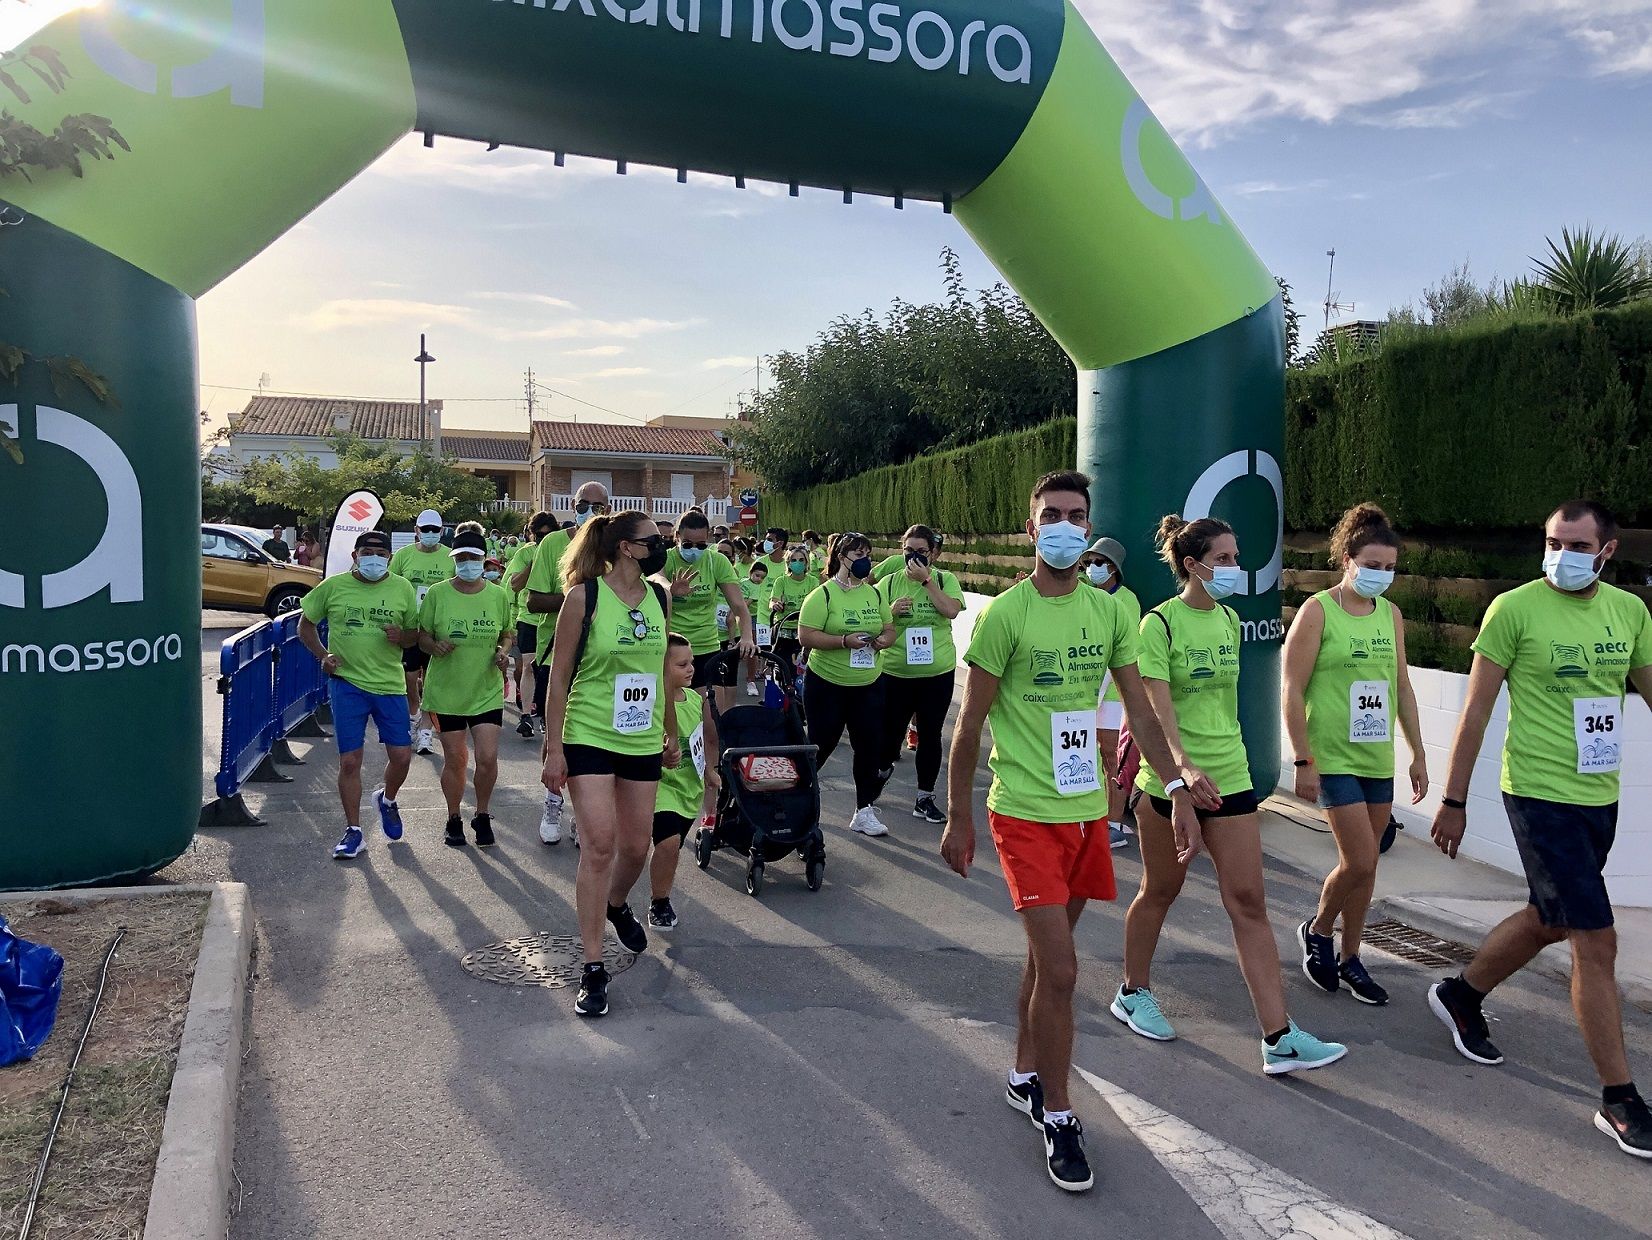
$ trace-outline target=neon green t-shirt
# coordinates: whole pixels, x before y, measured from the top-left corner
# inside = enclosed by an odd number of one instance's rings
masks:
[[[871,574],[874,582],[880,582],[897,573],[905,570],[905,555],[903,550],[889,556],[875,565]]]
[[[428,589],[440,582],[453,579],[453,561],[447,549],[439,545],[434,550],[426,551],[416,543],[395,552],[390,563],[390,572],[407,580],[414,586],[416,599],[421,606]]]
[[[337,675],[365,692],[377,695],[404,695],[406,690],[401,647],[386,640],[385,629],[391,625],[410,631],[418,626],[418,610],[413,587],[405,578],[392,574],[377,582],[364,582],[351,571],[326,578],[303,597],[302,614],[313,623],[328,622],[327,649],[342,660]]]
[[[511,599],[508,591],[489,582],[477,594],[463,594],[451,580],[431,587],[419,611],[419,628],[436,640],[453,642],[455,649],[445,656],[432,655],[425,676],[423,705],[426,712],[469,717],[503,709],[504,677],[494,662],[495,652],[511,625]]]
[[[505,585],[509,589],[509,580],[518,573],[525,571],[531,572],[537,548],[535,544],[523,543],[514,549],[504,575]],[[527,611],[527,598],[528,588],[525,582],[523,589],[513,594],[513,622],[535,625],[541,617]]]
[[[1583,806],[1608,806],[1619,799],[1624,727],[1624,695],[1628,672],[1652,665],[1652,620],[1642,599],[1602,582],[1590,599],[1559,591],[1540,578],[1499,597],[1490,604],[1473,650],[1507,671],[1511,714],[1503,753],[1501,789],[1513,795]]]
[[[833,636],[862,633],[875,637],[893,622],[888,604],[872,585],[866,583],[848,591],[834,581],[818,587],[807,596],[800,611],[800,625],[818,630]],[[873,684],[880,674],[880,661],[885,655],[868,647],[864,649],[817,649],[809,651],[808,672],[843,687],[858,687]]]
[[[795,639],[802,606],[810,594],[819,586],[819,582],[806,575],[800,578],[786,572],[775,580],[769,591],[770,605],[763,622],[770,624],[779,638]],[[776,613],[772,605],[777,601],[782,605]]]
[[[685,690],[675,704],[681,759],[677,767],[663,770],[655,801],[655,812],[668,812],[693,820],[699,820],[704,799],[706,750],[705,741],[704,698],[694,691]]]
[[[1176,596],[1143,616],[1140,628],[1140,672],[1143,678],[1168,682],[1186,759],[1207,774],[1223,797],[1253,788],[1238,715],[1239,652],[1241,633],[1238,617],[1229,607],[1218,606],[1207,611],[1194,609]],[[1166,797],[1161,779],[1144,762],[1137,777],[1136,785],[1158,799]]]
[[[749,612],[755,621],[766,614],[772,573],[763,582],[759,583],[750,577],[748,568],[747,574],[740,577],[738,583]],[[729,619],[729,638],[736,639],[740,636],[739,624],[732,615]]]
[[[653,755],[663,750],[664,730],[661,704],[666,646],[666,618],[652,585],[647,583],[640,607],[644,632],[638,637],[638,622],[630,617],[631,610],[602,579],[588,584],[598,592],[588,640],[570,688],[563,729],[563,743],[595,747],[630,756]]]
[[[659,578],[668,590],[677,574],[686,570],[696,575],[687,596],[673,596],[672,621],[675,631],[688,639],[696,657],[714,652],[720,648],[717,621],[718,604],[727,604],[723,586],[738,584],[739,579],[731,563],[722,553],[710,548],[704,551],[697,563],[690,565],[682,558],[679,547],[672,546],[667,553],[666,563]]]
[[[1393,605],[1383,598],[1377,598],[1375,610],[1368,616],[1351,616],[1338,602],[1330,590],[1314,595],[1325,617],[1320,646],[1305,694],[1309,745],[1320,773],[1353,775],[1371,779],[1390,779],[1395,773],[1394,729],[1397,719],[1397,654]]]
[[[1094,822],[1106,818],[1108,802],[1097,745],[1096,710],[1105,674],[1137,662],[1137,639],[1113,597],[1083,585],[1060,597],[1043,596],[1029,578],[994,598],[977,624],[964,661],[999,679],[999,689],[988,715],[994,741],[989,763],[994,775],[987,805],[996,813],[1029,821],[1054,824]]]
[[[565,593],[561,565],[562,559],[572,541],[571,532],[557,529],[537,544],[532,568],[526,588],[529,593],[538,592],[552,594]],[[551,647],[558,617],[556,613],[541,613],[527,612],[537,623],[535,661],[542,665],[548,665],[547,653]],[[525,597],[522,604],[526,609],[527,601]]]
[[[1141,607],[1138,597],[1128,588],[1121,584],[1112,596],[1124,610],[1126,618],[1133,632],[1139,632],[1141,617]],[[1109,677],[1103,696],[1104,701],[1123,702],[1115,678]]]
[[[954,674],[957,659],[951,619],[942,616],[936,609],[926,586],[913,580],[906,574],[903,560],[902,571],[881,581],[876,588],[890,609],[897,632],[895,644],[882,655],[882,669],[885,674],[902,679],[917,679]],[[942,570],[931,569],[943,595],[963,604],[963,591],[956,577]],[[912,599],[912,610],[904,616],[893,613],[894,603],[902,597]]]

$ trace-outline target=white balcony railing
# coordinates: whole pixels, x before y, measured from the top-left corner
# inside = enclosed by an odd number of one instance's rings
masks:
[[[729,506],[726,500],[716,499],[708,502],[683,499],[614,495],[609,501],[614,512],[635,510],[642,511],[657,519],[677,520],[692,507],[701,507],[713,525],[723,523]],[[571,495],[559,494],[551,497],[553,511],[560,515],[572,515],[575,500]]]
[[[502,499],[491,502],[485,506],[485,511],[495,513],[509,511],[530,514],[535,510],[531,502],[525,501]]]

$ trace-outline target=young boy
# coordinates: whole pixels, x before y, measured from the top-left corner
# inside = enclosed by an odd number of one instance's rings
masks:
[[[664,769],[658,788],[653,823],[653,852],[650,864],[651,903],[647,922],[652,929],[670,931],[679,924],[670,897],[682,846],[688,833],[704,811],[714,806],[720,781],[717,772],[718,747],[714,721],[705,708],[705,698],[690,687],[694,678],[694,659],[691,642],[677,633],[669,634],[666,669],[667,698],[674,704],[681,743],[682,760],[677,767]]]
[[[757,559],[751,565],[747,576],[741,583],[741,592],[746,601],[755,628],[758,617],[767,618],[770,593],[768,580],[769,565],[766,559]],[[758,665],[755,660],[746,661],[746,692],[748,696],[757,697],[756,674]],[[737,637],[731,626],[731,638]],[[759,635],[753,633],[753,641]]]

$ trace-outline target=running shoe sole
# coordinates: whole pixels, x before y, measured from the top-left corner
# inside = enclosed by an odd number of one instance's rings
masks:
[[[1360,994],[1345,978],[1340,981],[1340,988],[1345,989],[1359,1002],[1372,1006],[1386,1006],[1388,1001],[1368,998]]]
[[[1048,1166],[1048,1158],[1053,1151],[1053,1147],[1046,1136],[1045,1140],[1046,1162],[1046,1168],[1050,1179],[1058,1188],[1071,1193],[1080,1193],[1090,1190],[1094,1184],[1093,1170],[1090,1176],[1081,1182],[1071,1182],[1060,1180]]]
[[[385,810],[386,800],[383,794],[383,788],[374,792],[375,806],[380,816],[381,828],[386,838],[392,841],[398,841],[403,838],[404,826],[399,817],[399,807],[395,812],[397,816],[393,833],[390,819]]]
[[[1468,1060],[1486,1066],[1497,1066],[1503,1063],[1503,1058],[1487,1059],[1472,1053],[1463,1042],[1455,1020],[1438,996],[1438,983],[1428,989],[1428,1000],[1430,1009],[1451,1033],[1453,1043],[1460,1054]]]
[[[1139,1026],[1134,1022],[1129,1012],[1115,999],[1109,1010],[1113,1016],[1126,1025],[1131,1031],[1144,1038],[1158,1042],[1166,1042],[1175,1040],[1174,1035],[1167,1037],[1150,1032]]]
[[[647,924],[649,930],[664,933],[670,933],[678,927],[676,923],[665,925],[650,919]]]
[[[1292,1059],[1265,1063],[1264,1072],[1268,1075],[1280,1075],[1316,1069],[1332,1064],[1346,1057],[1348,1050],[1344,1047],[1333,1054],[1317,1060]]]
[[[1006,1099],[1015,1110],[1027,1116],[1034,1126],[1042,1133],[1043,1125],[1041,1120],[1034,1116],[1030,1099],[1023,1098],[1006,1086]]]
[[[1304,954],[1301,964],[1301,971],[1314,987],[1322,993],[1334,995],[1341,987],[1340,978],[1337,985],[1327,988],[1314,977],[1309,968],[1309,957],[1311,953],[1307,940],[1307,921],[1297,927],[1297,941]]]
[[[1652,1151],[1636,1149],[1626,1144],[1606,1117],[1597,1111],[1594,1116],[1594,1125],[1598,1130],[1612,1139],[1625,1154],[1645,1160],[1652,1160]]]
[[[609,1008],[605,1000],[602,1008],[597,1011],[592,1011],[588,1012],[580,1008],[576,1001],[576,1015],[588,1019],[598,1018],[608,1014]]]

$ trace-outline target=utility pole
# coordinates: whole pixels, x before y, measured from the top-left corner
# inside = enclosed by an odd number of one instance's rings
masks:
[[[529,431],[531,438],[535,417],[535,400],[536,394],[533,373],[531,366],[526,371],[525,391],[528,417]]]

